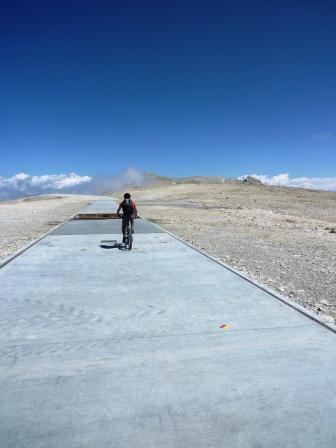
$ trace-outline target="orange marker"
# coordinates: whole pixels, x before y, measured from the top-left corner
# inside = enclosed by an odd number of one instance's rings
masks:
[[[228,329],[229,325],[230,324],[225,323],[219,326],[221,327],[218,328],[224,329]]]

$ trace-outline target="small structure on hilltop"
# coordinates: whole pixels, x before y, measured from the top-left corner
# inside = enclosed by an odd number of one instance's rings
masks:
[[[242,181],[244,184],[255,185],[260,185],[263,183],[260,180],[255,177],[251,176],[247,176],[243,178]]]

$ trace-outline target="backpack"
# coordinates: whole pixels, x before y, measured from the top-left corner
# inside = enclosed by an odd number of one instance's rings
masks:
[[[123,204],[123,211],[124,215],[128,215],[128,216],[133,214],[134,212],[134,206],[132,201],[130,200],[132,199],[124,199]]]

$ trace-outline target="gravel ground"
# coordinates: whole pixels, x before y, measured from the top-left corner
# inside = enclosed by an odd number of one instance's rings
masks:
[[[158,186],[135,190],[133,195],[137,202],[140,214],[183,238],[192,244],[274,290],[319,314],[327,321],[336,324],[336,193],[258,185],[246,185],[233,182],[226,182],[218,185],[205,184]]]
[[[61,195],[49,195],[45,196],[37,196],[10,201],[0,202],[0,263],[5,259],[35,239],[70,217],[87,204],[97,199],[97,196]]]

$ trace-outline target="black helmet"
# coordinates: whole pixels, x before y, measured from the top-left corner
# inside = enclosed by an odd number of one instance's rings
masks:
[[[125,193],[124,195],[124,199],[130,199],[131,198],[131,194],[129,193]]]

